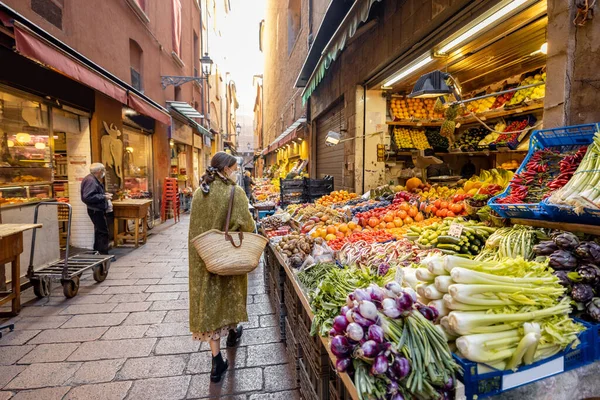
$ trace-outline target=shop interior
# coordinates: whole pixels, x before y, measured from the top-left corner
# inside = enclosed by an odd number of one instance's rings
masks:
[[[298,175],[302,175],[308,172],[307,169],[309,157],[309,151],[308,140],[303,136],[297,134],[295,138],[290,140],[287,144],[283,145],[277,149],[275,153],[276,159],[274,174],[274,176],[284,178],[292,172]]]
[[[401,184],[408,178],[425,173],[430,180],[442,182],[460,177],[468,178],[483,169],[499,168],[516,170],[527,153],[530,133],[542,127],[545,85],[545,71],[547,47],[546,30],[547,26],[546,1],[503,1],[449,37],[442,38],[431,48],[399,65],[367,86],[365,125],[365,182],[367,189],[390,183]],[[457,104],[455,96],[447,96],[447,104],[436,103],[436,98],[412,98],[408,97],[420,76],[437,70],[447,73],[457,82],[456,86],[462,101],[473,98],[478,100]],[[415,168],[416,150],[426,151],[418,155],[433,155],[443,163],[428,167]],[[385,159],[377,158],[377,145],[385,145]],[[528,88],[510,91],[523,85]]]

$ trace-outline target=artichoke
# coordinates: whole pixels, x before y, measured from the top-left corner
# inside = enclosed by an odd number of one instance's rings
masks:
[[[589,264],[587,265],[582,265],[577,268],[575,272],[578,275],[572,280],[594,286],[597,286],[600,282],[600,269],[595,265]]]
[[[596,322],[600,322],[600,298],[598,297],[594,297],[587,305],[586,310],[588,314],[591,318],[593,320]]]
[[[550,255],[549,260],[549,266],[556,270],[571,270],[577,267],[577,261],[574,255],[568,251],[564,250],[557,250]]]
[[[583,242],[576,248],[575,252],[576,256],[582,260],[589,262],[596,263],[600,263],[600,245],[594,242]]]
[[[555,251],[559,249],[558,247],[553,241],[549,240],[550,241],[545,241],[541,242],[533,247],[533,249],[534,253],[538,256],[549,256]]]
[[[574,301],[582,303],[586,303],[592,300],[594,296],[594,292],[591,286],[586,284],[581,283],[577,283],[572,286],[571,296]]]
[[[564,271],[560,270],[558,271],[554,271],[553,274],[559,279],[559,283],[564,287],[568,289],[567,293],[570,289],[573,283],[569,278],[567,272],[568,271]]]
[[[560,248],[564,250],[575,250],[580,244],[578,237],[572,233],[568,232],[564,232],[554,237],[554,241],[556,245]]]

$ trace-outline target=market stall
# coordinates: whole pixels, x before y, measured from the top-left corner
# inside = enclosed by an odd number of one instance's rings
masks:
[[[529,150],[516,172],[500,169],[478,170],[478,175],[447,185],[412,177],[403,185],[379,187],[362,196],[342,191],[333,192],[310,203],[292,204],[260,220],[262,232],[271,240],[265,254],[271,299],[280,317],[280,328],[296,370],[301,393],[306,398],[380,398],[469,399],[490,397],[539,380],[589,365],[599,360],[600,296],[600,256],[599,231],[593,223],[600,209],[596,198],[598,129],[596,125],[538,130],[531,135]]]

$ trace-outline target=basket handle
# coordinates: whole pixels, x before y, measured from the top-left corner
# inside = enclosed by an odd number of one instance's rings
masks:
[[[225,234],[226,240],[230,242],[235,248],[238,248],[242,246],[243,240],[243,232],[236,232],[238,233],[239,243],[237,246],[233,239],[233,236],[227,233]]]

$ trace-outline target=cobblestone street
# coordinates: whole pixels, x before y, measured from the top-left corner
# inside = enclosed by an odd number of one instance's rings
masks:
[[[278,323],[265,290],[262,265],[249,276],[248,305],[249,320],[239,347],[224,351],[230,363],[230,368],[221,384],[209,384],[211,357],[208,345],[192,341],[188,327],[188,268],[187,239],[188,215],[180,223],[167,227],[157,227],[146,245],[118,258],[112,265],[107,279],[98,285],[88,273],[82,280],[79,294],[71,299],[64,299],[60,285],[55,285],[51,298],[37,300],[30,289],[23,293],[23,311],[9,322],[15,322],[15,332],[6,332],[0,342],[0,400],[107,399],[176,399],[223,398],[256,400],[263,399],[297,399],[298,393],[288,371],[285,348],[280,339]]]

